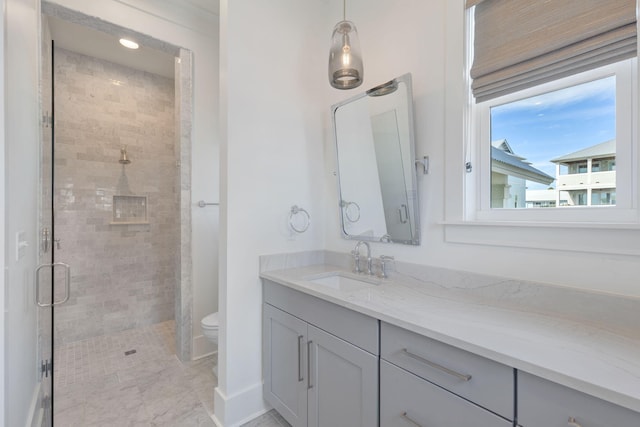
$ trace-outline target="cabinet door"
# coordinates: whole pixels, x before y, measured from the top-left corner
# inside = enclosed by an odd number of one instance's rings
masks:
[[[513,423],[502,418],[400,368],[381,359],[380,366],[380,388],[381,392],[380,427],[441,427],[462,426],[485,427],[510,427]]]
[[[306,347],[307,323],[291,315],[264,303],[263,308],[263,356],[264,398],[294,427],[307,426],[307,360]]]
[[[308,392],[309,415],[308,420],[309,427],[370,427],[378,425],[378,358],[371,354],[309,324],[308,329],[309,364],[311,368],[309,377]]]

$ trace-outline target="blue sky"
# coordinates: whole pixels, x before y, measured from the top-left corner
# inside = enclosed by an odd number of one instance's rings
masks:
[[[555,164],[549,162],[550,159],[610,140],[615,138],[615,76],[607,78],[491,108],[491,141],[506,139],[516,155],[524,157],[536,168],[555,177]],[[547,186],[529,182],[529,189],[543,189]]]

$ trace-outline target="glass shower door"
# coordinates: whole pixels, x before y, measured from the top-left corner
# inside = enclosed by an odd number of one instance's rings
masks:
[[[54,382],[54,307],[65,303],[70,297],[70,265],[56,260],[55,252],[58,247],[58,242],[55,238],[54,207],[55,144],[54,121],[53,50],[53,41],[47,36],[47,32],[43,30],[41,84],[41,112],[40,177],[39,230],[38,266],[35,273],[35,303],[38,307],[37,317],[38,347],[38,361],[37,366],[40,385],[37,416],[39,419],[36,425],[46,427],[53,426]]]

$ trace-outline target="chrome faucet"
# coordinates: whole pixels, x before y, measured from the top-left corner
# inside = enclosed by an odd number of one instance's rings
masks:
[[[352,252],[354,256],[355,264],[355,273],[361,273],[360,264],[360,249],[361,245],[365,246],[367,250],[367,274],[371,275],[375,274],[373,272],[372,263],[371,250],[370,245],[366,242],[362,241],[358,241],[353,251]]]

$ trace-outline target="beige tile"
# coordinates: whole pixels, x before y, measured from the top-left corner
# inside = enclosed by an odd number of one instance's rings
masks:
[[[172,268],[178,254],[180,225],[177,188],[178,176],[174,110],[175,82],[169,79],[57,48],[54,75],[56,85],[56,187],[54,191],[56,205],[56,234],[61,240],[60,257],[73,266],[72,297],[66,304],[57,308],[56,341],[66,343],[173,319],[174,313],[174,276]],[[109,225],[113,218],[113,198],[117,195],[148,196],[147,211],[149,225]],[[131,161],[128,165],[119,164],[120,150],[125,144]]]

